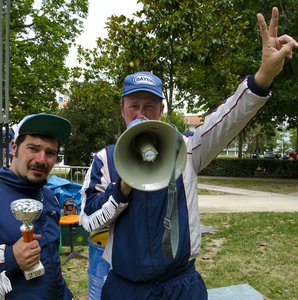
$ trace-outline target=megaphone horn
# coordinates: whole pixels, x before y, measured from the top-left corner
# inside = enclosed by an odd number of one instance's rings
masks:
[[[167,187],[174,168],[175,166],[175,179],[179,177],[185,167],[187,152],[185,143],[181,134],[171,125],[161,121],[136,119],[119,138],[116,144],[114,154],[114,161],[116,169],[119,175],[127,184],[136,189],[146,191],[155,191]],[[181,136],[182,142],[178,156],[176,152],[177,134]]]

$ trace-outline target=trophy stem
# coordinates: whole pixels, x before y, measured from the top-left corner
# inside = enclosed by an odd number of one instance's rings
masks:
[[[20,228],[20,229],[22,233],[23,238],[25,242],[29,242],[33,241],[33,236],[34,226],[32,225],[27,225],[29,224],[25,225],[23,224]]]

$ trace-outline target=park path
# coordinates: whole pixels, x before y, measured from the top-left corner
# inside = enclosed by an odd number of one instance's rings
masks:
[[[201,213],[234,212],[298,212],[298,194],[292,194],[289,195],[257,191],[238,188],[233,188],[199,183],[198,186],[199,189],[207,189],[227,193],[222,195],[199,195],[198,198],[200,210]]]

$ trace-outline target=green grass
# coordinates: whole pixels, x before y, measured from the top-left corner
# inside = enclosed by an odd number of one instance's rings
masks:
[[[69,288],[72,292],[74,296],[74,300],[88,300],[88,268],[89,260],[78,258],[74,258],[69,260],[66,264],[62,265],[62,272],[67,284]],[[76,246],[74,250],[81,249],[85,250],[80,254],[82,254],[88,257],[88,246]],[[69,251],[69,247],[62,247],[61,252]],[[65,256],[61,256],[61,261],[65,260]]]
[[[230,178],[222,177],[207,177],[199,176],[199,183],[217,185],[229,187],[241,188],[245,189],[283,194],[287,194],[298,193],[298,179],[274,179],[252,178],[236,178],[228,177]],[[213,191],[212,194],[216,194]]]
[[[208,288],[219,287],[247,283],[271,300],[297,300],[298,298],[298,225],[298,213],[236,213],[228,214],[223,213],[219,214],[202,214],[202,224],[215,227],[218,231],[212,234],[203,234],[201,254],[196,262],[196,266],[204,279]]]

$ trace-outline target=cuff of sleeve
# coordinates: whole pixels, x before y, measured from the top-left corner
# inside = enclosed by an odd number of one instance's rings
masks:
[[[272,85],[267,89],[265,90],[261,88],[258,86],[257,85],[254,78],[254,75],[250,75],[248,78],[247,82],[248,84],[248,88],[255,94],[261,97],[264,97],[269,96],[270,93],[272,89]]]
[[[6,246],[5,251],[5,263],[7,266],[7,271],[19,271],[20,269],[18,264],[13,253],[13,246]]]
[[[114,183],[113,186],[113,196],[114,200],[118,202],[119,203],[127,203],[129,202],[129,198],[124,196],[121,192],[119,186],[120,178],[115,185]]]

